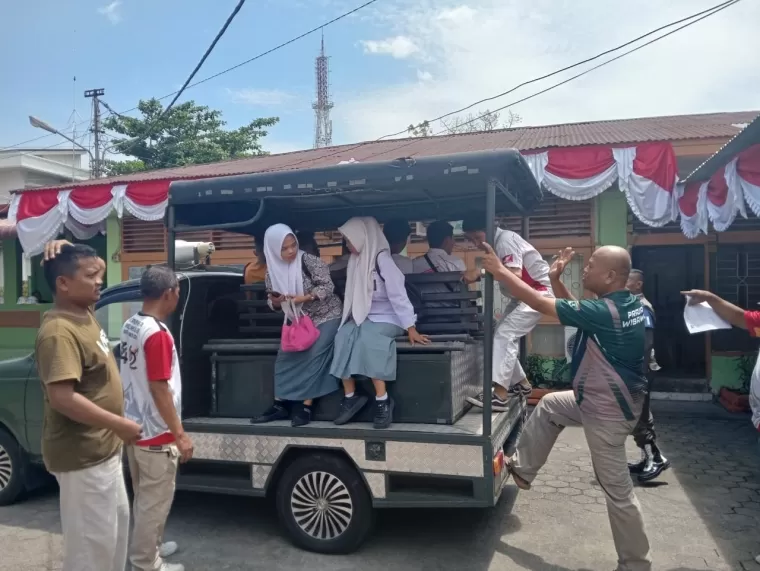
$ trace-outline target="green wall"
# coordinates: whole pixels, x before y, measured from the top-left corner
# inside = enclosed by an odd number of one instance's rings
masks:
[[[597,205],[597,234],[595,238],[597,246],[608,245],[614,245],[627,248],[627,227],[628,223],[627,212],[627,203],[624,194],[618,190],[616,185],[596,197]]]
[[[710,380],[710,385],[712,392],[717,393],[722,387],[731,388],[741,388],[742,384],[737,366],[739,360],[735,357],[728,357],[711,355],[712,372]]]
[[[22,252],[18,240],[5,240],[2,245],[3,249],[4,279],[4,304],[0,305],[0,311],[30,311],[43,312],[50,308],[51,304],[20,305],[16,303],[21,294],[21,285],[20,281]],[[107,264],[107,269],[105,279],[106,285],[114,285],[121,282],[121,265],[118,257],[121,241],[121,227],[117,218],[113,216],[107,220],[106,236],[99,235],[85,242],[97,250],[98,254],[103,257]],[[27,354],[32,350],[37,332],[36,328],[1,327],[0,332],[0,360]],[[39,290],[44,301],[52,301],[52,296],[46,283],[39,263],[40,257],[36,256],[31,261],[30,291]]]

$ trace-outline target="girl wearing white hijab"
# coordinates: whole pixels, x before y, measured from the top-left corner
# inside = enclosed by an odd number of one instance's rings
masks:
[[[260,423],[284,419],[288,417],[283,401],[297,401],[292,418],[292,426],[302,426],[311,421],[311,407],[314,399],[336,391],[337,385],[329,370],[333,355],[334,339],[340,323],[341,303],[334,290],[327,265],[319,258],[301,251],[293,230],[284,224],[275,224],[267,229],[264,238],[264,250],[267,263],[267,273],[265,279],[269,304],[272,309],[279,310],[286,299],[292,300],[309,317],[320,332],[319,338],[310,349],[300,352],[279,352],[275,363],[274,380],[275,404],[251,422]]]
[[[389,245],[378,222],[373,217],[354,217],[339,228],[351,253],[347,269],[347,279],[341,325],[335,340],[335,352],[330,372],[342,380],[345,394],[335,424],[346,424],[367,404],[368,397],[357,393],[353,377],[358,375],[372,378],[376,399],[374,421],[375,428],[387,428],[392,423],[393,401],[386,392],[386,382],[396,380],[396,337],[407,333],[410,343],[429,343],[428,339],[415,330],[416,316],[405,289],[405,278],[391,257]]]

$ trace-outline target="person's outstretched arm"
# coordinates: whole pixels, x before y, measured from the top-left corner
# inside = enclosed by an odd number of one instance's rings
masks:
[[[695,305],[703,302],[707,302],[717,315],[734,326],[744,329],[748,329],[746,314],[755,312],[747,312],[743,309],[721,298],[712,292],[701,290],[681,291],[683,295],[688,297],[690,305]]]

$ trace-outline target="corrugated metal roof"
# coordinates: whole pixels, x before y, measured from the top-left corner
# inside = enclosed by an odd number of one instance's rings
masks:
[[[656,117],[515,128],[478,133],[407,139],[393,139],[271,155],[244,158],[217,163],[170,168],[105,179],[96,179],[80,182],[75,185],[60,185],[52,188],[84,187],[99,184],[113,184],[152,180],[200,178],[331,165],[352,158],[358,161],[379,160],[390,160],[402,157],[429,156],[506,148],[515,148],[524,152],[549,148],[604,144],[608,145],[646,142],[733,137],[748,123],[758,116],[758,111]]]
[[[707,181],[720,169],[749,147],[760,144],[760,115],[751,122],[739,133],[725,144],[722,148],[709,158],[686,177],[683,182],[688,183],[695,181]]]

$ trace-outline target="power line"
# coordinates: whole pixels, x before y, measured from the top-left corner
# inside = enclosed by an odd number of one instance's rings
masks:
[[[586,60],[561,69],[541,77],[530,80],[497,95],[474,103],[459,110],[448,113],[427,122],[434,122],[468,109],[483,102],[489,101],[510,93],[522,86],[552,76],[620,49],[662,30],[684,22],[689,22],[681,26],[619,55],[560,82],[494,110],[488,113],[497,112],[534,98],[574,80],[639,50],[736,4],[742,0],[730,0],[714,6],[711,8],[673,22],[634,39]],[[377,139],[360,143],[348,148],[342,148],[332,153],[312,158],[308,158],[285,165],[280,168],[290,168],[305,163],[320,160],[348,152],[376,142],[408,132],[406,129],[395,133],[385,135]],[[394,151],[414,144],[420,138],[411,138],[411,140],[389,150],[384,150],[368,158]],[[489,114],[485,113],[460,124],[466,125],[478,120]],[[443,134],[445,130],[431,135],[434,136]]]
[[[167,107],[163,109],[160,115],[149,125],[146,133],[141,137],[133,139],[131,143],[128,141],[118,144],[121,148],[118,150],[122,153],[133,146],[138,142],[149,138],[153,133],[155,129],[165,117],[193,79],[226,31],[233,20],[243,6],[246,0],[240,0],[221,28],[193,70],[180,89],[176,92],[174,97]],[[127,147],[123,147],[123,143],[129,143]],[[110,147],[107,151],[112,150]]]
[[[187,86],[189,88],[200,85],[255,61],[302,39],[365,8],[375,3],[380,0],[369,0],[363,4],[307,31],[295,37],[254,56],[244,61],[198,81]],[[138,109],[134,107],[128,110],[118,113],[113,112],[118,115],[124,115]],[[178,93],[173,92],[156,99],[160,101]]]
[[[256,55],[244,61],[191,84],[187,85],[185,89],[189,89],[195,87],[264,57],[302,39],[363,9],[375,3],[380,0],[370,0],[358,6],[293,38]],[[53,136],[53,134],[47,134],[0,149],[0,151],[18,147],[36,141]],[[111,108],[107,107],[110,113],[119,116],[123,116],[139,108],[136,106],[120,113],[115,111]],[[157,98],[157,100],[161,101],[179,93],[176,91]],[[86,121],[77,125],[80,126],[88,122]]]
[[[377,2],[379,0],[369,0],[363,4],[352,9],[291,39],[284,42],[240,63],[193,83],[182,87],[191,88],[209,81],[257,60],[296,42],[318,31],[323,31],[324,27],[328,26],[341,20]],[[138,108],[134,107],[126,111],[119,113],[108,107],[107,108],[111,113],[124,119],[125,114],[133,111]],[[172,103],[176,100],[179,95],[182,91],[170,93],[156,99],[160,101],[176,94],[176,96]],[[112,150],[116,147],[112,147],[106,150]],[[165,115],[168,108],[163,111]]]
[[[434,119],[427,121],[432,123],[463,112],[481,104],[500,98],[514,92],[521,88],[530,84],[535,83],[596,60],[626,47],[663,30],[693,19],[703,15],[724,9],[740,0],[728,0],[710,8],[664,25],[608,50],[599,53],[591,57],[539,77],[534,78],[519,84],[505,91],[490,97],[485,98],[468,105],[462,108],[447,113]],[[396,136],[407,133],[406,129],[396,133],[383,136],[379,140]],[[641,47],[648,45],[644,43]]]

